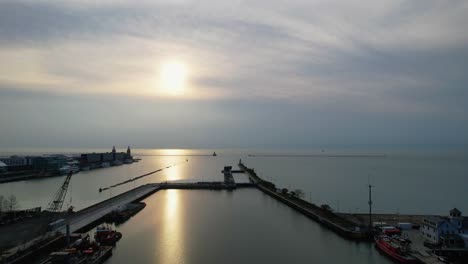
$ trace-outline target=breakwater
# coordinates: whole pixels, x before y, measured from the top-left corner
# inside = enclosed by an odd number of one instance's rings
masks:
[[[276,188],[274,184],[259,177],[253,169],[247,167],[242,163],[237,164],[249,177],[252,183],[255,183],[257,188],[270,196],[294,209],[340,235],[346,238],[354,240],[368,240],[370,236],[369,230],[364,226],[359,226],[345,218],[338,215],[327,209],[319,207],[302,199],[284,191]]]

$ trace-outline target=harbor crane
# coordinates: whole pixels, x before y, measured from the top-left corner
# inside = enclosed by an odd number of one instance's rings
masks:
[[[71,170],[67,175],[64,182],[63,183],[53,198],[49,203],[46,210],[52,212],[60,212],[62,208],[66,195],[68,188],[73,172]]]

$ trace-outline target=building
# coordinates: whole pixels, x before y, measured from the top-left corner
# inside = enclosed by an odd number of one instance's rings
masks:
[[[131,155],[131,151],[129,146],[126,152],[117,152],[114,145],[111,152],[101,153],[95,153],[81,154],[80,161],[81,167],[85,167],[88,166],[92,168],[100,166],[103,162],[114,164],[121,164],[127,160],[133,161],[133,157]]]
[[[450,235],[457,235],[462,236],[468,233],[468,218],[463,217],[461,212],[457,208],[453,208],[449,213],[449,217],[427,217],[423,219],[423,223],[421,227],[420,231],[424,239],[429,242],[434,244],[438,244],[442,242],[441,237],[447,237]]]
[[[32,160],[32,166],[34,170],[40,171],[44,171],[53,172],[57,171],[62,167],[67,164],[68,160],[69,159],[65,156],[61,155],[53,155],[49,156],[42,156],[34,157]]]
[[[6,172],[7,170],[7,165],[4,163],[0,161],[0,174],[2,172]]]
[[[4,157],[0,157],[0,162],[2,162],[8,166],[25,166],[32,165],[32,159],[35,157],[23,156],[18,156],[14,155],[16,156]]]

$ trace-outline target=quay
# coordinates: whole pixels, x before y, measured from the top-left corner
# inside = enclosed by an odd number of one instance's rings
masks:
[[[254,183],[259,190],[294,209],[306,216],[314,220],[318,223],[326,227],[340,235],[348,239],[357,240],[369,240],[371,236],[367,226],[358,225],[349,220],[334,213],[329,210],[324,209],[301,199],[298,197],[292,196],[277,189],[273,183],[263,180],[256,174],[254,170],[247,167],[240,161],[238,167],[248,175],[252,183]]]
[[[70,233],[78,233],[85,232],[102,222],[105,216],[113,211],[126,205],[127,204],[140,201],[160,190],[174,189],[197,190],[227,190],[231,191],[236,188],[254,188],[257,186],[252,183],[236,183],[228,182],[230,183],[222,182],[195,182],[191,183],[183,182],[172,182],[152,183],[143,185],[88,207],[64,217],[68,223]],[[26,243],[19,245],[4,252],[0,258],[0,263],[27,263],[23,259],[30,259],[30,256],[34,256],[41,252],[46,248],[50,248],[50,245],[55,245],[63,243],[67,229],[65,225],[60,227],[41,236],[37,237]]]
[[[86,208],[70,215],[68,220],[70,228],[70,232],[76,232],[85,230],[99,222],[104,216],[117,209],[127,204],[140,201],[156,192],[160,190],[173,189],[189,189],[193,190],[197,189],[214,190],[232,190],[232,188],[249,188],[257,186],[251,183],[201,182],[190,183],[172,182],[163,182],[161,183],[152,183],[143,185]],[[66,230],[64,226],[57,231],[65,234]]]

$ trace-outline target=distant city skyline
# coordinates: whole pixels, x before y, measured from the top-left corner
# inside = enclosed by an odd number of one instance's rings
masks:
[[[0,135],[0,148],[108,148],[114,145],[137,148],[256,148],[401,147],[465,148],[468,144],[468,36],[464,27],[468,22],[468,3],[464,1],[301,1],[275,2],[267,1],[116,1],[109,0],[96,2],[87,0],[57,1],[6,0],[0,3]]]

